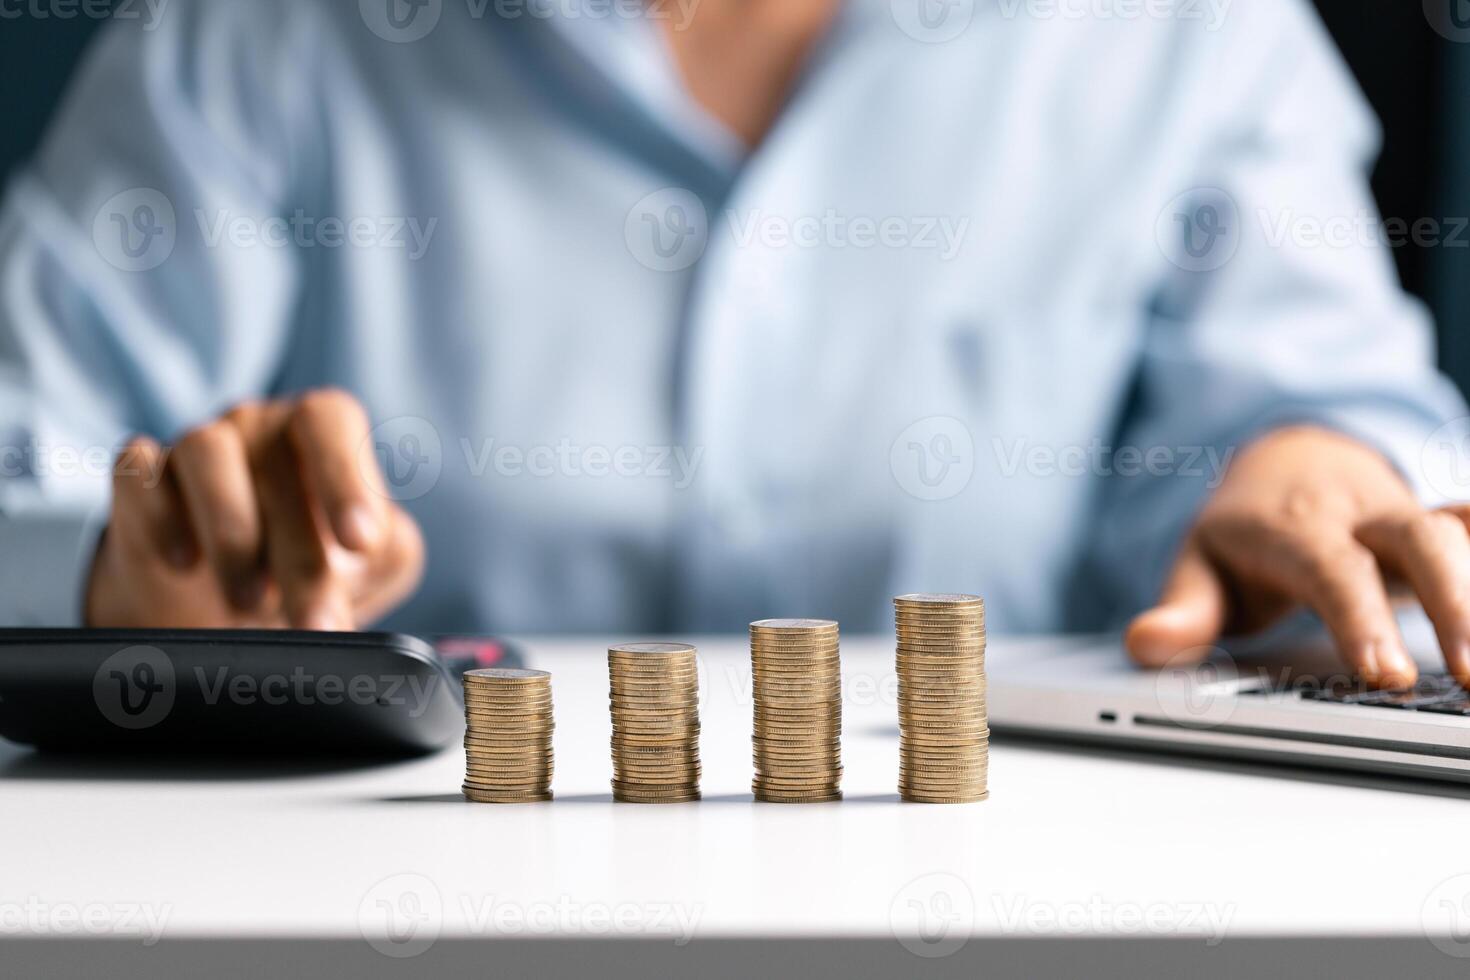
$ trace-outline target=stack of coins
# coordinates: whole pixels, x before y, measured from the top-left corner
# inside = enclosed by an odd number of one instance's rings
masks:
[[[755,774],[752,788],[757,801],[789,803],[824,802],[841,800],[841,689],[838,623],[825,620],[789,619],[756,621],[750,625],[754,707],[753,747]]]
[[[967,595],[920,594],[896,597],[897,673],[899,684],[900,753],[900,794],[905,800],[929,803],[966,803],[986,799],[989,735],[986,698],[984,601],[979,597]]]
[[[477,669],[464,673],[464,695],[467,723],[465,739],[466,775],[462,789],[467,800],[484,803],[524,803],[550,800],[553,763],[552,734],[554,728],[550,673],[542,671],[517,669]]]
[[[700,800],[699,710],[696,647],[678,643],[635,643],[610,648],[608,654],[612,727],[613,793],[615,800],[640,803],[674,803]]]

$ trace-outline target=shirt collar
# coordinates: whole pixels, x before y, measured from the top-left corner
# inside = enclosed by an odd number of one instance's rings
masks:
[[[749,149],[733,131],[699,105],[689,92],[662,30],[662,25],[646,16],[628,17],[623,4],[578,0],[565,0],[552,6],[551,23],[564,39],[601,72],[633,98],[650,115],[713,166],[730,173],[738,169],[749,156]]]

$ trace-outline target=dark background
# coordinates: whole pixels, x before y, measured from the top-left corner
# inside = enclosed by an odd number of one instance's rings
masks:
[[[1434,218],[1448,236],[1455,220],[1470,218],[1470,43],[1451,42],[1431,28],[1422,0],[1318,0],[1319,8],[1385,126],[1385,148],[1373,184],[1383,216],[1409,221]],[[0,20],[0,174],[6,174],[32,150],[72,68],[99,22],[80,17],[64,21],[23,16]],[[1442,363],[1464,389],[1470,390],[1470,230],[1462,229],[1456,243],[1423,248],[1410,242],[1394,250],[1404,285],[1427,302],[1436,315]],[[1470,24],[1470,0],[1429,0],[1448,9],[1457,4],[1460,22]]]

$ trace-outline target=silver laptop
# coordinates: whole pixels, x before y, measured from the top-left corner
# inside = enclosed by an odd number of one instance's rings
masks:
[[[1403,619],[1406,638],[1424,673],[1414,690],[1372,691],[1352,676],[1322,636],[1278,636],[1246,645],[1226,645],[1197,668],[1148,672],[1130,666],[1117,636],[1056,639],[992,639],[987,656],[992,730],[1074,741],[1105,742],[1172,752],[1228,756],[1470,782],[1470,695],[1445,674],[1432,634],[1421,615]]]

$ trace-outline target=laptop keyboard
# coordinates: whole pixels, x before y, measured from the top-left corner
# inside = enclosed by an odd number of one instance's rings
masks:
[[[1470,694],[1450,674],[1423,674],[1412,688],[1400,690],[1376,690],[1367,688],[1359,682],[1341,679],[1322,685],[1300,682],[1290,686],[1305,700],[1343,705],[1419,711],[1470,717]],[[1264,687],[1247,693],[1278,693],[1281,688]]]

